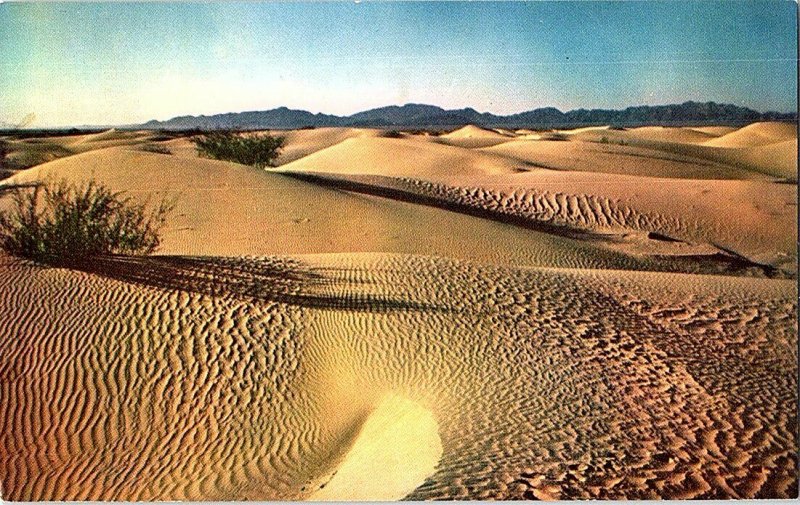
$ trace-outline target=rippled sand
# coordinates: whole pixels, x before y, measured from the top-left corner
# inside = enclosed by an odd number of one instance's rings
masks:
[[[333,471],[360,468],[363,477],[387,485],[370,488],[370,498],[439,498],[704,497],[789,496],[796,485],[796,289],[793,281],[665,274],[504,268],[426,257],[367,255],[322,256],[295,259],[160,258],[98,262],[91,273],[31,266],[5,257],[2,262],[2,403],[0,407],[3,489],[5,499],[229,499],[346,498],[347,482],[338,483]],[[392,418],[406,411],[409,421],[368,449],[358,449],[375,416]],[[403,429],[431,442],[397,460],[391,453],[404,449]],[[430,451],[440,438],[442,456],[433,468]],[[420,481],[397,483],[410,473]]]
[[[758,124],[743,128],[588,128],[569,132],[499,131],[468,127],[443,135],[358,129],[323,129],[288,132],[282,167],[269,171],[198,158],[187,139],[163,140],[173,155],[142,152],[143,143],[157,142],[149,133],[113,132],[48,140],[47,162],[17,173],[2,184],[27,184],[53,177],[77,181],[93,178],[135,198],[177,198],[158,256],[100,258],[68,269],[45,267],[0,254],[0,492],[5,500],[309,500],[657,498],[784,498],[797,496],[797,222],[796,163],[787,162],[797,131],[784,125]],[[10,203],[0,192],[0,209]]]

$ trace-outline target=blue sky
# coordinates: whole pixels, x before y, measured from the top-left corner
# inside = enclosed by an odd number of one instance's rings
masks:
[[[548,105],[560,108],[619,108],[631,105],[672,103],[690,100],[729,102],[762,110],[790,111],[797,108],[796,3],[786,0],[687,1],[453,2],[201,3],[62,3],[0,3],[0,121],[13,122],[33,112],[36,126],[131,123],[183,115],[266,109],[282,106],[345,115],[377,106],[418,102],[506,114]]]

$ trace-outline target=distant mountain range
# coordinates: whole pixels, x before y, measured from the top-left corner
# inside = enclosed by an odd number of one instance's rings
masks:
[[[180,130],[199,129],[206,130],[229,129],[289,129],[331,126],[417,128],[455,127],[470,124],[487,127],[540,128],[575,127],[597,125],[630,126],[653,125],[701,124],[737,125],[756,121],[781,120],[796,120],[796,113],[760,112],[748,108],[712,102],[699,103],[690,101],[681,104],[631,107],[621,110],[591,109],[580,109],[563,112],[553,107],[541,108],[505,116],[479,112],[471,108],[447,110],[437,106],[421,104],[410,104],[377,108],[347,116],[338,116],[291,109],[282,107],[270,110],[220,114],[208,116],[182,116],[163,121],[152,120],[136,127],[147,129]]]

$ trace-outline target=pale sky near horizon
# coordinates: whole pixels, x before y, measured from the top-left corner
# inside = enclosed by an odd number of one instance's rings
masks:
[[[549,105],[565,110],[577,108],[622,108],[633,105],[713,100],[764,110],[790,111],[797,109],[797,4],[788,0],[693,1],[487,2],[174,3],[0,3],[0,123],[14,124],[33,112],[33,127],[126,124],[178,116],[271,109],[280,106],[343,115],[375,107],[413,102],[507,114]]]

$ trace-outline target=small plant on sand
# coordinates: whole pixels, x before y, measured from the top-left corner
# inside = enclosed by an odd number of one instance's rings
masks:
[[[382,134],[382,137],[387,138],[403,138],[403,134],[400,131],[396,130],[388,130]]]
[[[272,166],[279,155],[284,142],[283,137],[274,137],[268,134],[240,135],[229,131],[208,133],[193,139],[199,155],[203,157],[235,162],[260,168]]]
[[[155,251],[160,243],[159,233],[174,205],[164,200],[151,211],[147,210],[147,203],[135,203],[120,192],[114,192],[102,185],[92,181],[80,185],[51,181],[34,187],[18,188],[13,191],[10,209],[0,213],[0,248],[13,255],[30,259],[42,263],[60,265],[76,264],[93,256],[112,254],[149,254]]]
[[[165,146],[158,144],[145,144],[140,148],[142,151],[160,154],[164,154],[171,155],[172,153],[170,149]]]

